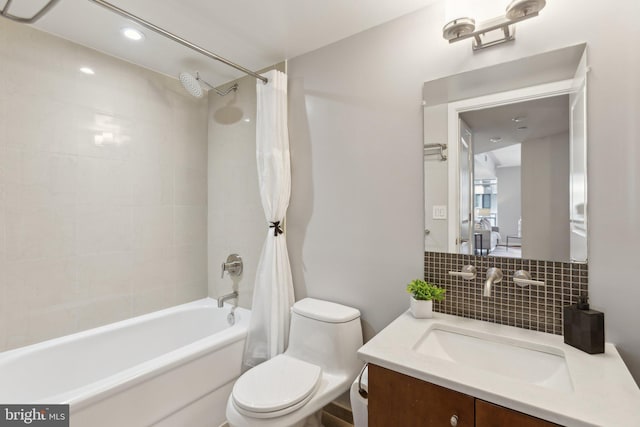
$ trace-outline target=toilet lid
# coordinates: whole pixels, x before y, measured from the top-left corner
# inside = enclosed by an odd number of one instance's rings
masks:
[[[316,390],[322,375],[322,370],[319,366],[284,355],[279,355],[244,373],[235,383],[232,393],[233,401],[238,408],[255,413],[262,413],[278,411],[295,405],[311,396]]]

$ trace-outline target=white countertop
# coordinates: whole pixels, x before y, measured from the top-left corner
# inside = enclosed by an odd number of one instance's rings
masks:
[[[561,336],[476,320],[436,313],[432,319],[416,319],[407,311],[395,320],[359,350],[358,355],[362,360],[524,413],[566,426],[640,426],[640,391],[614,345],[607,343],[603,354],[591,355],[565,344]],[[553,347],[555,352],[565,356],[574,391],[560,391],[526,383],[488,371],[419,353],[414,350],[416,344],[433,325],[443,325],[507,338],[546,347]]]

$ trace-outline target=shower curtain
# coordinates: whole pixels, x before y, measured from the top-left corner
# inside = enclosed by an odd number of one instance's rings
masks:
[[[256,152],[261,199],[268,227],[267,235],[258,264],[254,288],[251,320],[245,347],[243,367],[247,369],[257,365],[286,350],[289,329],[290,309],[294,301],[293,285],[286,241],[282,226],[289,202],[291,183],[289,146],[287,120],[287,75],[274,69],[264,74],[268,79],[268,84],[257,81]]]

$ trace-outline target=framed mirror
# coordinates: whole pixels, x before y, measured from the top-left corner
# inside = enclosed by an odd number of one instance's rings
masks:
[[[587,262],[586,75],[586,45],[579,45],[426,83],[424,88],[425,250],[430,251],[560,261]]]

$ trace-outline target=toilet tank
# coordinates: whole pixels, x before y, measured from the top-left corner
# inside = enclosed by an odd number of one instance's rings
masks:
[[[304,360],[322,367],[326,373],[345,374],[355,377],[358,373],[363,363],[357,358],[357,350],[363,345],[362,331],[359,310],[354,308],[326,301],[311,298],[307,298],[295,303],[292,309],[292,313],[288,347],[285,354]]]

